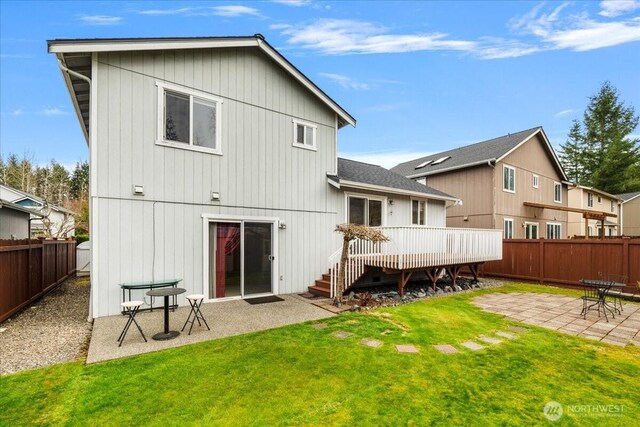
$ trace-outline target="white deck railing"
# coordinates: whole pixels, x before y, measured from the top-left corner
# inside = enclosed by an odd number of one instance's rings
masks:
[[[415,226],[400,226],[398,227],[378,227],[389,240],[388,242],[375,243],[363,240],[355,240],[350,243],[348,261],[346,265],[346,287],[351,286],[364,272],[367,265],[395,270],[404,270],[421,268],[440,267],[459,264],[469,264],[502,259],[502,230],[450,228]],[[330,256],[331,290],[331,298],[336,294],[337,272],[341,251],[340,250]]]

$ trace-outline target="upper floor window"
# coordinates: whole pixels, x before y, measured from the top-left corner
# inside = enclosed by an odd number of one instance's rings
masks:
[[[615,205],[614,201],[609,202],[611,203],[610,209],[612,213],[615,212]]]
[[[159,126],[158,133],[158,143],[205,152],[220,153],[220,106],[222,101],[206,93],[166,83],[158,83]]]
[[[587,194],[587,206],[589,207],[593,207],[593,194],[589,192]]]
[[[514,227],[514,223],[513,219],[509,218],[505,218],[504,221],[504,227],[503,238],[506,239],[512,239],[513,237]]]
[[[316,150],[316,134],[317,126],[309,123],[296,120],[293,120],[293,146],[312,150]]]
[[[424,200],[412,200],[412,225],[425,225],[426,203]]]
[[[505,165],[503,167],[503,190],[509,192],[515,192],[515,168]]]
[[[598,196],[597,199],[597,200],[600,205],[602,201],[601,196]]]
[[[532,177],[532,184],[533,188],[539,188],[539,176],[534,174]]]
[[[557,182],[555,182],[554,185],[554,202],[561,203],[562,201],[562,187],[561,183]]]

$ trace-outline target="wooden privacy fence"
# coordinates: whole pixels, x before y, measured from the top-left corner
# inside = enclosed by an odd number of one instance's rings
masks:
[[[502,260],[487,262],[483,268],[483,273],[488,276],[502,277],[542,283],[551,283],[578,286],[581,278],[598,278],[598,273],[622,275],[627,275],[626,292],[634,292],[636,283],[640,280],[640,239],[619,238],[603,240],[580,240],[512,239],[503,241]]]
[[[76,242],[72,240],[61,241],[37,240],[0,240],[0,322],[5,320],[22,308],[30,304],[61,283],[76,271]]]

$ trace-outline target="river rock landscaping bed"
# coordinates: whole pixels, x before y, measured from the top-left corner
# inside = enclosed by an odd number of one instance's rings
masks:
[[[91,332],[91,323],[87,322],[90,284],[88,278],[73,278],[64,282],[37,302],[6,321],[0,324],[0,375],[10,374],[18,371],[46,366],[85,357]]]
[[[399,296],[397,285],[387,285],[371,287],[365,287],[354,289],[345,294],[346,304],[350,306],[352,311],[366,310],[377,307],[384,307],[395,306],[430,298],[443,296],[461,292],[473,291],[474,289],[491,288],[502,286],[503,282],[499,280],[486,278],[476,281],[471,278],[463,277],[459,277],[454,285],[449,277],[446,276],[438,280],[434,291],[431,284],[423,281],[415,282],[409,282],[405,287],[403,296]]]

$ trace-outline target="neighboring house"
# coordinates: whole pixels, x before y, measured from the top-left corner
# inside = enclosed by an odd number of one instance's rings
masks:
[[[619,198],[623,200],[621,212],[621,234],[628,236],[640,236],[640,192],[632,192],[615,195]]]
[[[10,201],[34,212],[31,224],[31,236],[36,237],[46,234],[46,223],[50,220],[50,228],[51,236],[63,238],[73,237],[75,234],[75,213],[67,209],[49,203],[44,199],[11,187],[0,184],[0,198]]]
[[[30,236],[30,224],[32,215],[38,217],[38,215],[33,213],[31,210],[24,207],[0,198],[0,240],[5,239],[28,239]]]
[[[622,199],[618,197],[595,188],[574,184],[570,184],[568,191],[568,207],[586,211],[582,213],[578,212],[568,212],[568,236],[601,236],[603,223],[604,225],[604,236],[616,236],[620,235],[620,222]],[[611,214],[603,218],[602,214]]]
[[[504,238],[567,238],[567,177],[542,127],[537,127],[474,144],[420,158],[397,165],[392,170],[419,182],[462,199],[462,204],[447,209],[447,227],[490,228],[503,230]]]
[[[262,36],[152,39],[92,39],[48,41],[49,51],[55,53],[89,146],[92,308],[93,317],[119,314],[121,298],[118,283],[179,277],[188,293],[203,293],[207,301],[272,294],[303,292],[335,262],[335,254],[340,252],[342,239],[334,227],[346,221],[377,226],[445,225],[445,204],[454,204],[457,199],[442,192],[427,188],[380,167],[337,158],[338,130],[347,125],[355,126],[356,120],[267,43]],[[457,248],[471,247],[481,236],[467,243],[459,232]],[[489,255],[495,260],[500,247]],[[178,304],[185,304],[184,296],[179,296]],[[394,248],[403,244],[397,239]]]

